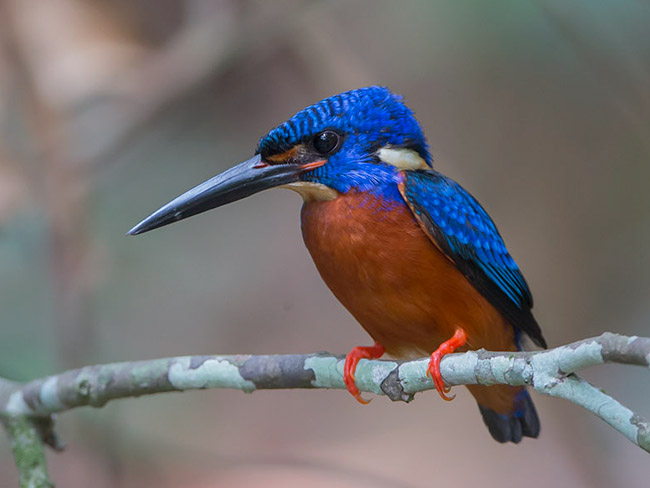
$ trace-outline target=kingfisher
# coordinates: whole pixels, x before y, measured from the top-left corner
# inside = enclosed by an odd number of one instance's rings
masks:
[[[540,347],[547,348],[541,329],[532,314],[533,298],[521,271],[509,253],[493,221],[475,198],[456,182],[436,171],[421,127],[400,96],[383,87],[371,86],[338,94],[307,107],[262,137],[253,157],[196,186],[160,208],[129,231],[134,236],[272,188],[288,188],[302,196],[301,225],[304,242],[320,274],[331,291],[374,340],[374,345],[354,347],[345,357],[344,378],[347,389],[360,403],[366,403],[355,384],[354,370],[361,359],[378,359],[386,353],[397,359],[412,359],[430,355],[428,373],[442,399],[452,400],[440,372],[440,360],[448,353],[482,348],[495,351],[521,351],[525,335]],[[535,407],[525,387],[468,385],[490,434],[497,441],[519,443],[523,437],[539,437],[540,424]]]

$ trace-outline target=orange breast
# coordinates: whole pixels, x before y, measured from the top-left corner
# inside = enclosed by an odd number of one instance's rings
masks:
[[[305,202],[302,212],[302,226],[305,243],[323,279],[334,294],[374,339],[385,347],[388,353],[396,357],[420,357],[431,353],[445,340],[450,338],[457,326],[463,327],[468,335],[468,349],[515,350],[513,329],[501,315],[469,282],[447,257],[433,245],[417,224],[408,208],[400,202],[388,210],[384,202],[366,195],[351,193],[330,201]]]

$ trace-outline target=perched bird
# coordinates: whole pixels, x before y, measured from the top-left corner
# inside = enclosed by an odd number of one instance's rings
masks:
[[[367,87],[335,95],[302,110],[261,138],[254,157],[185,192],[134,227],[128,234],[139,234],[277,186],[298,192],[304,200],[301,216],[303,238],[320,274],[333,293],[376,341],[372,347],[354,347],[346,357],[344,375],[348,391],[364,404],[353,379],[359,359],[381,357],[385,352],[396,358],[409,359],[431,354],[429,372],[440,395],[447,400],[448,390],[440,374],[440,360],[448,352],[482,348],[498,351],[519,351],[524,333],[539,347],[547,347],[539,326],[530,311],[533,303],[529,288],[490,217],[476,200],[457,183],[434,170],[427,143],[414,114],[397,95],[383,87]],[[492,437],[500,442],[519,442],[523,436],[537,438],[541,426],[532,401],[524,387],[469,385]]]

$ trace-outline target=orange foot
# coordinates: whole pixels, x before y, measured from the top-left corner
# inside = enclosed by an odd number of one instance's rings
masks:
[[[359,403],[367,404],[370,402],[363,399],[355,383],[355,378],[354,376],[358,362],[362,359],[379,359],[385,352],[385,348],[380,344],[376,342],[373,346],[359,346],[355,347],[346,355],[344,367],[344,381],[349,392]]]
[[[451,388],[445,385],[440,372],[440,362],[445,355],[454,352],[457,348],[466,344],[467,338],[465,331],[461,327],[457,327],[455,333],[451,338],[440,345],[437,350],[432,353],[427,372],[427,376],[431,377],[438,392],[443,400],[450,401],[454,399],[455,395],[450,397],[446,395],[450,390]]]

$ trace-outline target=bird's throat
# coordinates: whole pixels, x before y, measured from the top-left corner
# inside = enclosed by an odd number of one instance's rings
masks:
[[[300,181],[298,182],[291,183],[281,186],[281,188],[286,188],[296,192],[303,198],[304,202],[329,201],[335,200],[336,198],[340,196],[340,193],[333,189],[321,183],[307,182]]]

